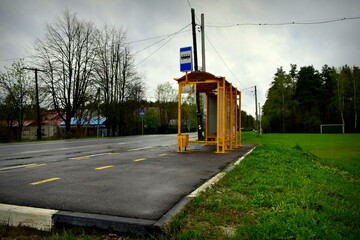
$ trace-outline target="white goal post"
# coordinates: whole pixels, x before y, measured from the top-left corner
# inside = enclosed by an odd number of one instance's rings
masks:
[[[320,127],[320,132],[321,134],[326,133],[343,133],[344,135],[345,131],[344,124],[321,124]]]

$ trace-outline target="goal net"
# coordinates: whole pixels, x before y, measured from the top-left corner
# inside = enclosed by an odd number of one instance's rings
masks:
[[[345,133],[344,126],[344,124],[324,124],[320,125],[320,132],[321,134],[326,133]]]

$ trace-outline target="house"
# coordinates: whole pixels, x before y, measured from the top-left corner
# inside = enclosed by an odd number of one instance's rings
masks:
[[[97,134],[97,130],[99,127],[99,136],[105,137],[107,134],[106,122],[107,118],[105,117],[95,117],[88,120],[80,118],[74,118],[76,117],[72,118],[70,123],[72,130],[76,127],[80,127],[80,129],[85,129],[89,130],[88,132],[88,136],[96,136]],[[64,121],[60,123],[59,127],[61,128],[65,128],[65,123]]]
[[[43,138],[47,138],[52,137],[56,135],[58,131],[58,128],[63,121],[61,117],[57,112],[49,112],[43,114],[43,120],[41,124],[41,128],[42,136]],[[22,139],[25,140],[36,140],[37,138],[37,128],[38,128],[36,120],[24,120],[23,124],[22,135]],[[60,113],[63,114],[64,116],[64,113]]]

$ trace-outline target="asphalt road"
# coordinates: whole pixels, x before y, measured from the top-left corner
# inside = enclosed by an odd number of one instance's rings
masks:
[[[148,135],[117,138],[110,138],[56,141],[0,145],[0,203],[60,210],[73,212],[90,213],[151,220],[158,220],[183,197],[224,168],[229,163],[245,154],[252,146],[246,146],[226,154],[215,154],[212,146],[190,145],[190,153],[177,153],[177,140],[176,135]]]

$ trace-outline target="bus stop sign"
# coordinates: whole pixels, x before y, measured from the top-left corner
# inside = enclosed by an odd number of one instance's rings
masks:
[[[183,47],[185,48],[180,48],[180,70],[181,72],[185,72],[192,71],[192,47]]]

